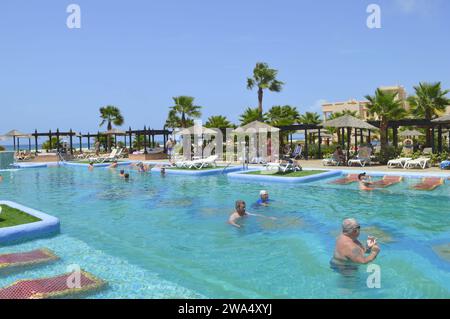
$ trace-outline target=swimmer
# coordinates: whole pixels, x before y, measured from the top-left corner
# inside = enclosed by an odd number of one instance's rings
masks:
[[[270,201],[268,192],[265,190],[261,190],[260,193],[260,197],[257,201],[256,204],[263,206],[268,206]]]
[[[239,228],[243,227],[235,222],[243,217],[250,216],[255,216],[267,218],[274,220],[277,218],[273,217],[267,217],[263,215],[258,214],[254,214],[246,212],[246,205],[245,201],[241,200],[237,200],[235,204],[235,211],[231,214],[229,218],[228,223],[238,228]]]
[[[1,174],[0,176],[0,182],[4,181],[3,180],[3,178]]]
[[[365,172],[358,175],[359,185],[360,190],[369,191],[374,190],[376,186],[370,179],[371,178],[367,176]]]
[[[376,238],[369,236],[367,240],[367,245],[363,246],[358,240],[360,233],[360,226],[354,218],[344,219],[342,226],[342,234],[338,237],[332,262],[339,264],[345,264],[351,262],[359,264],[366,264],[371,262],[376,258],[380,251],[380,249],[376,242]],[[364,255],[369,254],[367,257]]]
[[[125,177],[125,175],[124,170],[120,170],[119,175],[121,177]]]
[[[94,169],[94,163],[92,162],[90,162],[88,166],[88,170],[91,171]]]
[[[165,176],[166,175],[166,171],[165,167],[161,167],[160,171],[161,175],[161,176]]]
[[[116,159],[109,167],[110,169],[114,169],[118,167],[118,163]]]
[[[129,179],[129,174],[127,173],[124,174],[124,178],[127,182]]]

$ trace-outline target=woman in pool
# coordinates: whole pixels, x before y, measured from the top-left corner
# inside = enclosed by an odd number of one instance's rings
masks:
[[[367,176],[365,172],[358,175],[359,185],[360,190],[369,191],[376,190],[374,189],[378,186],[377,185],[373,183],[370,179],[371,178]]]

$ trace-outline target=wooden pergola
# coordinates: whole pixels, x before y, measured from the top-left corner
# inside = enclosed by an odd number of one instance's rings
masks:
[[[45,137],[49,138],[50,148],[52,148],[52,137],[56,137],[56,147],[58,154],[60,151],[60,141],[61,137],[69,137],[69,146],[70,154],[73,154],[74,149],[73,142],[73,138],[79,138],[80,152],[82,151],[83,138],[87,138],[87,145],[89,150],[91,147],[91,138],[95,138],[99,139],[105,133],[99,132],[93,134],[89,132],[87,134],[77,133],[71,129],[68,131],[60,131],[58,129],[55,131],[50,130],[47,132],[40,132],[36,131],[30,135],[34,137],[35,141],[35,152],[38,153],[38,137]],[[148,129],[144,125],[144,129],[140,130],[133,130],[129,126],[129,130],[125,132],[127,134],[113,134],[115,137],[114,142],[115,148],[117,145],[117,135],[124,135],[124,144],[127,148],[127,136],[129,142],[128,146],[132,149],[133,141],[133,135],[137,143],[138,148],[140,148],[140,136],[144,136],[144,152],[147,153],[147,140],[153,145],[155,144],[155,136],[163,135],[164,151],[165,153],[167,151],[165,145],[169,135],[173,132],[164,128],[163,130]]]

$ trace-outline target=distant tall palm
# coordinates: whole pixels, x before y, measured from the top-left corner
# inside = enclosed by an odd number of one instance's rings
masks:
[[[209,117],[206,123],[205,122],[205,127],[210,128],[231,128],[235,126],[226,118],[227,117],[220,115],[216,115],[218,116],[213,116]]]
[[[300,116],[297,108],[289,105],[282,106],[274,106],[265,114],[270,124],[274,126],[284,126],[291,125],[295,123],[299,120]]]
[[[450,103],[450,100],[446,96],[450,91],[441,89],[441,85],[440,81],[435,83],[419,83],[419,86],[414,87],[416,95],[408,97],[408,101],[411,107],[411,113],[416,116],[424,118],[430,120],[434,117],[438,116],[439,112],[443,112]],[[428,147],[431,143],[431,132],[428,130],[426,130],[426,141]]]
[[[274,126],[286,126],[295,124],[299,120],[300,116],[298,111],[296,107],[286,105],[282,106],[274,106],[265,114],[267,117],[269,123]],[[286,137],[287,139],[291,131],[280,131],[280,137],[281,143],[280,147],[283,147],[283,143]]]
[[[193,124],[193,119],[201,117],[201,106],[194,105],[194,97],[186,96],[173,97],[175,105],[171,107],[166,124],[167,126],[172,127],[172,125],[176,124],[180,127],[185,128]]]
[[[318,113],[314,112],[306,112],[306,113],[300,116],[300,121],[304,124],[317,124],[321,123],[320,116]]]
[[[377,115],[380,120],[380,135],[381,149],[382,155],[386,152],[386,148],[388,143],[387,138],[387,129],[389,121],[402,118],[406,113],[405,109],[402,107],[401,103],[397,98],[397,93],[384,92],[378,88],[373,96],[368,95],[364,97],[369,101],[368,110],[371,115]]]
[[[100,116],[102,120],[100,124],[100,127],[107,123],[107,129],[108,131],[112,129],[112,124],[117,125],[115,126],[120,126],[124,123],[124,119],[119,108],[115,106],[109,105],[105,107],[101,107],[99,110],[100,112]],[[111,140],[110,135],[107,135],[107,142],[108,150],[111,150]]]
[[[284,83],[276,79],[278,71],[274,69],[270,69],[267,63],[257,63],[253,71],[253,78],[247,78],[247,88],[250,90],[257,86],[258,88],[258,108],[260,119],[264,118],[263,117],[263,98],[264,90],[267,89],[273,92],[280,92]]]
[[[241,114],[239,119],[241,124],[241,125],[245,125],[254,121],[262,121],[262,122],[266,121],[266,119],[265,114],[261,115],[260,116],[259,109],[257,108],[252,108],[248,107],[244,112],[245,113]]]

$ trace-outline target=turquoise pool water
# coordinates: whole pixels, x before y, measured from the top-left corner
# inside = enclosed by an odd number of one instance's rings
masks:
[[[62,259],[56,263],[0,277],[0,286],[5,286],[19,279],[52,276],[66,271],[67,265],[76,264],[109,282],[108,289],[88,296],[92,298],[450,298],[450,207],[450,183],[446,184],[431,192],[410,190],[410,186],[419,180],[411,179],[380,192],[360,192],[355,184],[341,186],[328,184],[328,180],[296,185],[228,180],[226,176],[195,177],[170,175],[163,178],[158,173],[140,174],[132,171],[131,181],[125,182],[109,169],[97,168],[92,172],[83,167],[52,167],[3,172],[4,180],[0,185],[0,199],[15,201],[58,217],[61,221],[61,234],[54,237],[0,247],[0,253],[23,251],[41,247],[52,249]],[[368,274],[364,265],[351,277],[344,277],[330,269],[329,262],[342,219],[356,217],[363,227],[363,235],[372,234],[379,238],[382,250],[375,263],[381,267],[381,289],[368,289],[366,283]],[[244,221],[242,230],[231,227],[226,222],[235,200],[240,198],[245,200],[249,211],[277,217],[276,221],[251,217]],[[270,208],[251,208],[262,188],[267,189],[274,201]]]

